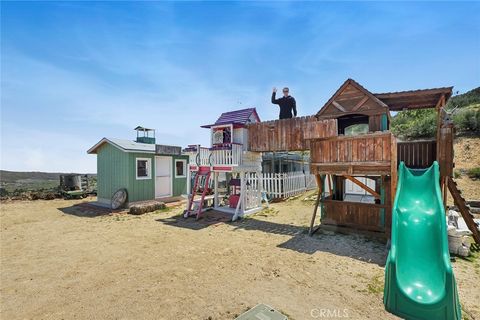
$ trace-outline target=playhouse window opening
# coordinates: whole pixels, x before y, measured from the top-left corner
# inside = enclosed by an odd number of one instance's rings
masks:
[[[186,160],[176,160],[175,163],[175,175],[177,178],[186,177]]]
[[[137,158],[136,161],[136,178],[139,179],[149,179],[151,176],[151,168],[150,159]]]
[[[375,197],[367,191],[356,184],[349,180],[345,179],[344,182],[344,188],[343,201],[350,202],[373,203],[375,203]],[[377,188],[375,179],[364,177],[356,177],[356,179],[367,186],[373,190],[376,190]]]
[[[362,123],[358,124],[354,124],[349,126],[344,129],[345,135],[351,136],[355,136],[360,134],[364,134],[368,133],[369,129],[369,128],[368,124]]]
[[[228,144],[233,142],[232,139],[232,135],[231,128],[229,127],[220,127],[214,129],[212,137],[212,144]]]
[[[338,125],[338,134],[349,135],[356,135],[366,133],[368,133],[369,129],[369,117],[365,115],[355,114],[354,115],[350,115],[339,117],[337,121]]]

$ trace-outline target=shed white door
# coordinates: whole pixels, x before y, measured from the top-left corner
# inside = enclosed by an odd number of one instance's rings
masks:
[[[159,156],[155,158],[155,197],[157,198],[168,197],[172,196],[172,157]]]
[[[345,182],[346,186],[345,187],[345,193],[348,194],[369,195],[369,193],[359,186],[351,181],[346,179]],[[374,180],[362,177],[356,177],[356,179],[363,183],[372,189],[375,190],[375,182]]]

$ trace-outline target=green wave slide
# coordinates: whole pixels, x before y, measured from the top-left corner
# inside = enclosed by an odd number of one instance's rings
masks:
[[[385,270],[384,304],[387,311],[406,319],[438,320],[447,319],[461,320],[461,311],[455,279],[450,262],[445,213],[443,206],[440,188],[439,166],[436,161],[430,168],[422,170],[408,169],[402,161],[399,166],[397,190],[392,211],[392,222],[391,247],[387,260]]]

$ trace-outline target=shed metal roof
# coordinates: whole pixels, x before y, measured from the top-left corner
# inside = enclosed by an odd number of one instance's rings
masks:
[[[108,143],[116,147],[125,152],[134,152],[155,153],[156,149],[156,144],[151,144],[139,143],[135,141],[129,140],[120,139],[112,138],[103,138],[96,144],[87,151],[88,154],[96,154],[99,147],[106,143]]]
[[[221,115],[214,124],[204,125],[200,127],[205,128],[209,128],[216,125],[233,124],[244,125],[248,124],[252,115],[253,114],[257,121],[260,122],[260,119],[257,112],[255,108],[249,108],[245,109],[238,110],[222,113]]]

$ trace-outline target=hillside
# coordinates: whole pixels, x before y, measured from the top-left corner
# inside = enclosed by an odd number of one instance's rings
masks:
[[[66,173],[62,173],[38,172],[20,172],[14,171],[0,170],[0,186],[10,192],[11,192],[17,189],[28,190],[51,189],[57,187],[59,184],[59,179],[60,175]],[[88,174],[89,177],[95,177],[96,175],[92,174]]]
[[[448,102],[446,106],[446,108],[450,110],[454,108],[462,108],[477,104],[480,104],[480,87],[473,89],[463,94],[456,95],[451,97]]]
[[[0,182],[3,183],[15,182],[21,180],[54,180],[59,181],[59,176],[63,173],[36,172],[20,172],[12,171],[0,170]]]

